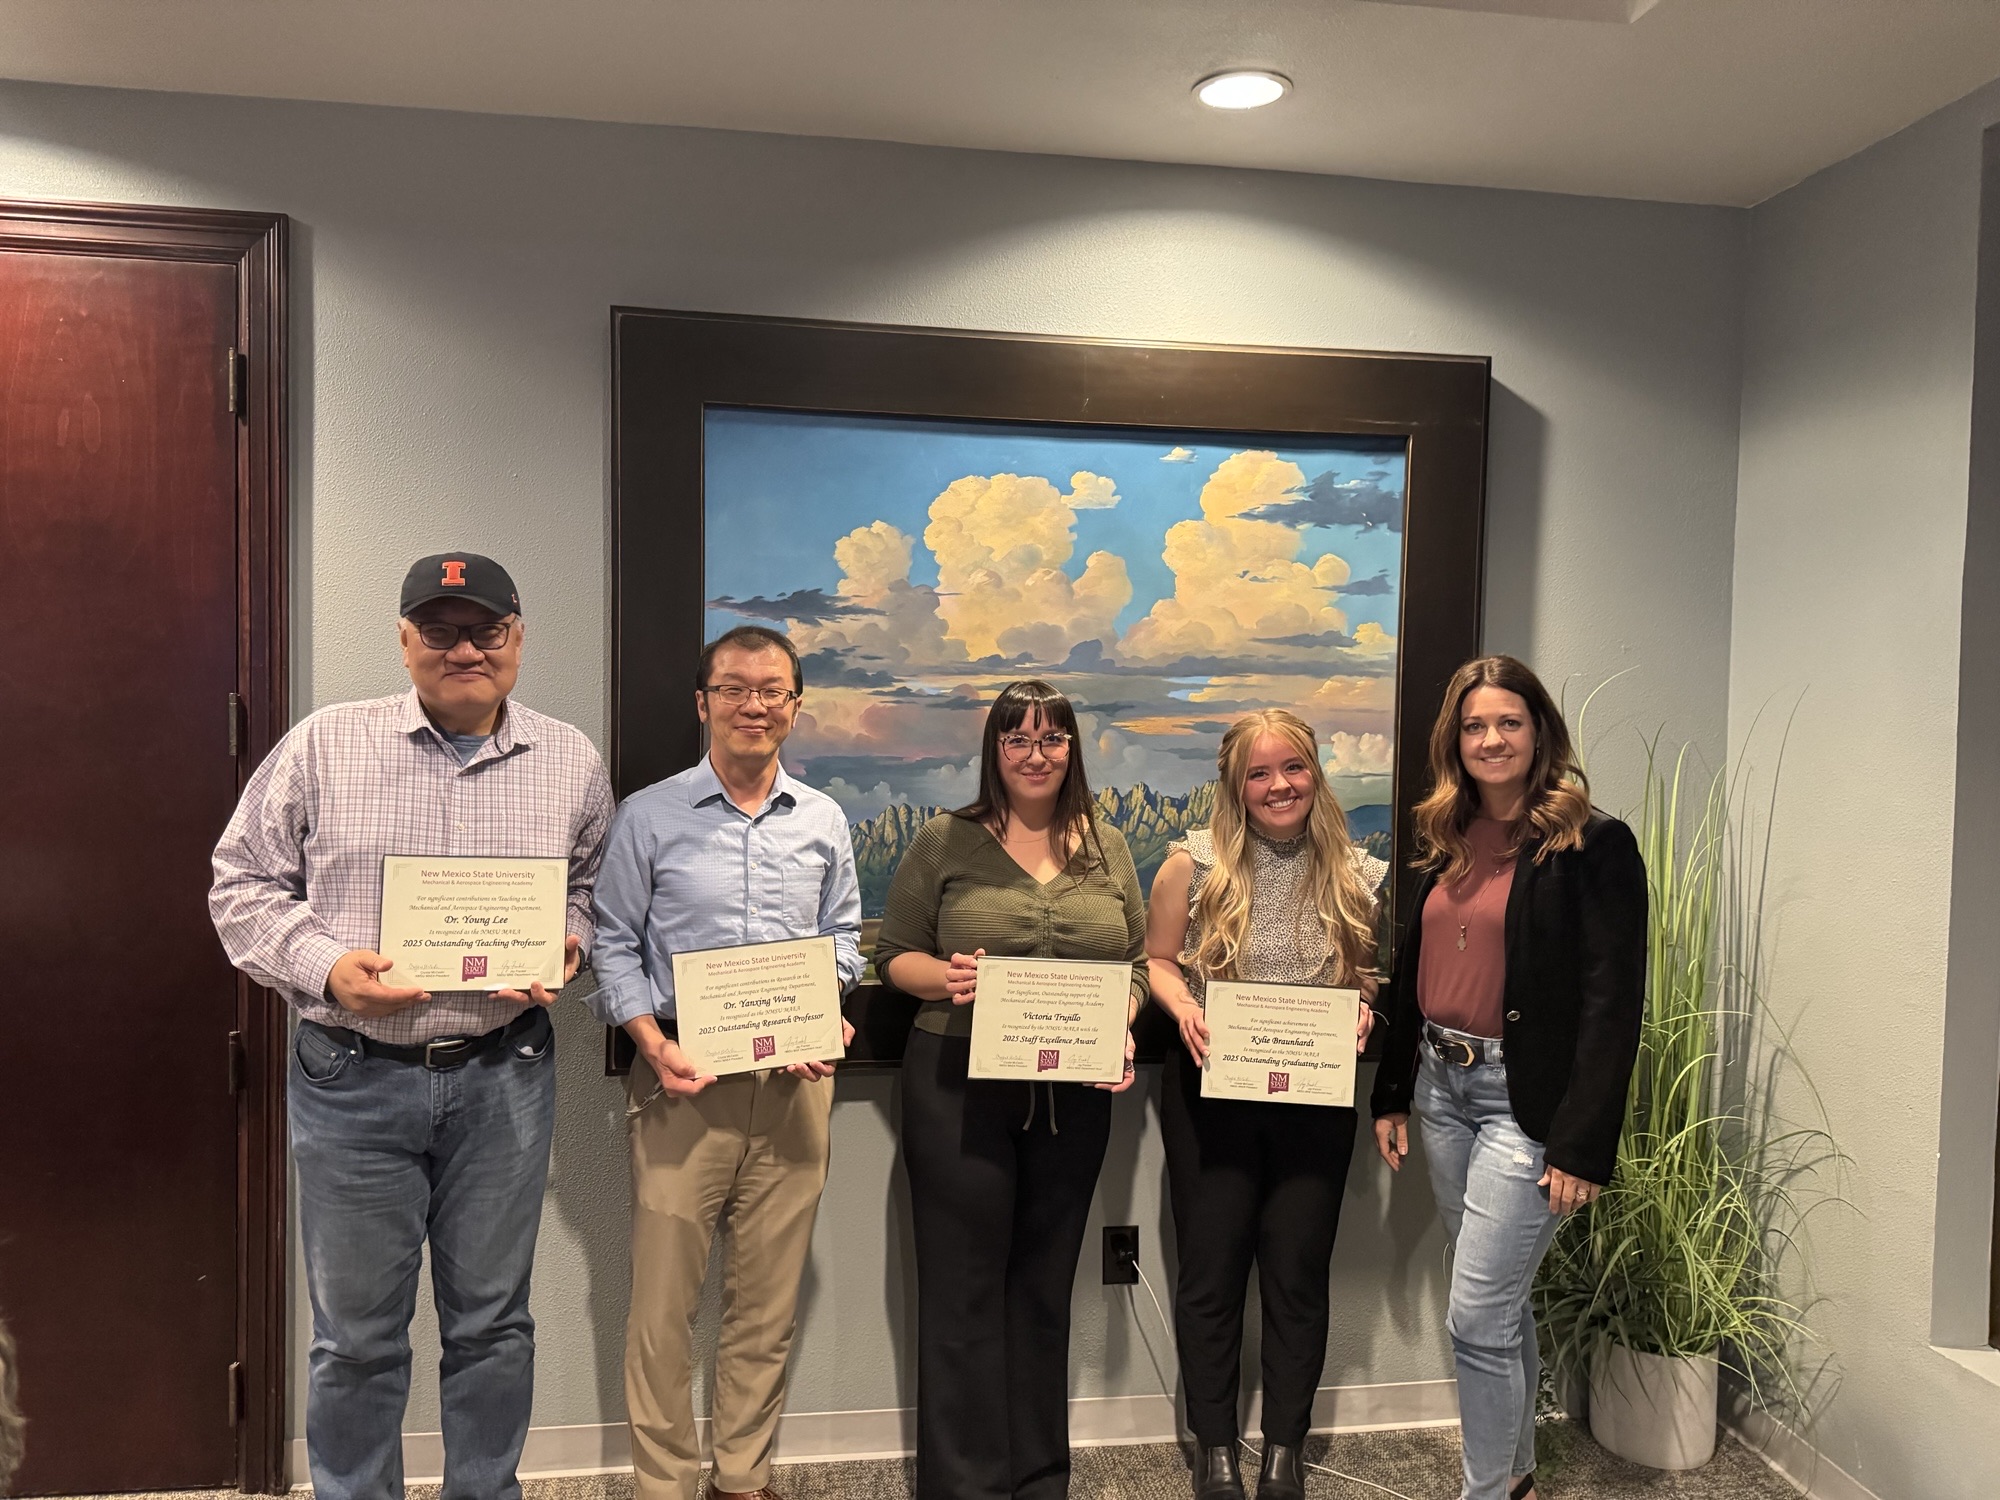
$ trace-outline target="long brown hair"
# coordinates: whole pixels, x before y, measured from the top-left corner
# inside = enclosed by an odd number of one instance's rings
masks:
[[[1224,735],[1218,754],[1218,787],[1212,830],[1216,862],[1196,899],[1194,912],[1202,935],[1193,960],[1204,976],[1233,979],[1249,932],[1253,896],[1248,816],[1242,789],[1257,739],[1266,733],[1284,740],[1315,772],[1307,825],[1312,864],[1308,888],[1325,944],[1320,960],[1337,955],[1340,979],[1351,982],[1370,970],[1374,957],[1373,898],[1356,869],[1346,819],[1321,771],[1316,738],[1310,726],[1287,710],[1267,708],[1237,719]]]
[[[1466,698],[1478,688],[1489,687],[1515,694],[1527,705],[1535,742],[1517,847],[1530,838],[1538,842],[1533,858],[1538,863],[1552,853],[1582,846],[1584,828],[1592,810],[1587,779],[1560,711],[1534,672],[1515,657],[1494,654],[1468,661],[1452,676],[1430,738],[1428,758],[1433,788],[1412,811],[1417,846],[1416,865],[1437,871],[1441,882],[1456,881],[1471,870],[1474,858],[1465,832],[1481,808],[1477,786],[1465,772],[1458,748]]]
[[[1000,736],[1018,729],[1039,711],[1044,730],[1056,729],[1069,735],[1069,754],[1049,833],[1050,850],[1059,867],[1066,867],[1078,851],[1102,866],[1105,862],[1094,819],[1095,805],[1086,777],[1078,719],[1068,697],[1044,680],[1032,679],[1011,682],[1000,690],[988,712],[982,737],[979,792],[973,803],[955,810],[953,815],[997,827],[1003,835],[1012,813],[1001,771]]]

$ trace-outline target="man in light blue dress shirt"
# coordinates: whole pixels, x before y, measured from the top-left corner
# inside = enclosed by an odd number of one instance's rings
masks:
[[[823,1062],[719,1078],[699,1074],[676,1042],[672,957],[678,951],[829,935],[843,989],[861,976],[859,892],[849,826],[837,802],[789,777],[778,761],[804,689],[799,657],[785,635],[758,627],[739,627],[705,649],[697,675],[696,708],[709,733],[710,751],[698,765],[629,797],[614,814],[595,893],[599,989],[590,1001],[602,1021],[625,1028],[639,1051],[628,1083],[633,1182],[632,1291],[625,1373],[637,1500],[696,1500],[701,1457],[691,1397],[691,1332],[719,1215],[731,1222],[712,1402],[713,1497],[766,1496],[799,1288],[827,1166],[833,1067]]]

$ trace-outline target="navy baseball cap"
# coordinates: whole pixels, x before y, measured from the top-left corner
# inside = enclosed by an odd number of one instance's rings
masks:
[[[502,616],[521,613],[518,591],[510,575],[500,564],[482,555],[469,552],[447,552],[424,557],[412,564],[402,584],[398,614],[407,618],[413,609],[437,599],[454,598],[465,599],[485,607]]]

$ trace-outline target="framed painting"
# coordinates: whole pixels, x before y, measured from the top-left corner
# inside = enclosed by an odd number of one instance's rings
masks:
[[[615,309],[612,775],[621,796],[686,767],[703,752],[690,690],[701,644],[737,624],[785,629],[804,658],[807,691],[783,757],[788,769],[842,804],[854,834],[867,952],[901,851],[925,818],[973,799],[983,708],[1007,681],[1044,677],[1073,699],[1099,812],[1127,836],[1144,885],[1180,835],[1209,821],[1220,735],[1242,711],[1289,707],[1319,731],[1324,769],[1356,839],[1389,861],[1390,949],[1410,893],[1407,804],[1424,780],[1425,738],[1449,673],[1478,647],[1488,361],[1479,358],[1136,344]],[[850,1003],[857,1061],[898,1059],[915,1003],[875,982],[872,968]],[[1143,1057],[1165,1044],[1158,1027],[1140,1036]]]

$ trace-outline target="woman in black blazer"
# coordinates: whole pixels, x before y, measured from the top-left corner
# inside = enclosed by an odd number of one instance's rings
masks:
[[[1465,1500],[1533,1497],[1534,1407],[1540,1364],[1529,1296],[1535,1272],[1563,1215],[1588,1203],[1611,1178],[1640,1031],[1646,958],[1647,876],[1628,826],[1593,809],[1562,715],[1532,671],[1510,656],[1469,661],[1453,677],[1429,745],[1433,788],[1414,812],[1419,864],[1425,868],[1387,998],[1388,1037],[1371,1099],[1378,1149],[1394,1170],[1408,1153],[1411,1110],[1420,1118],[1435,1197],[1455,1249],[1447,1324],[1454,1346],[1461,1420]]]

